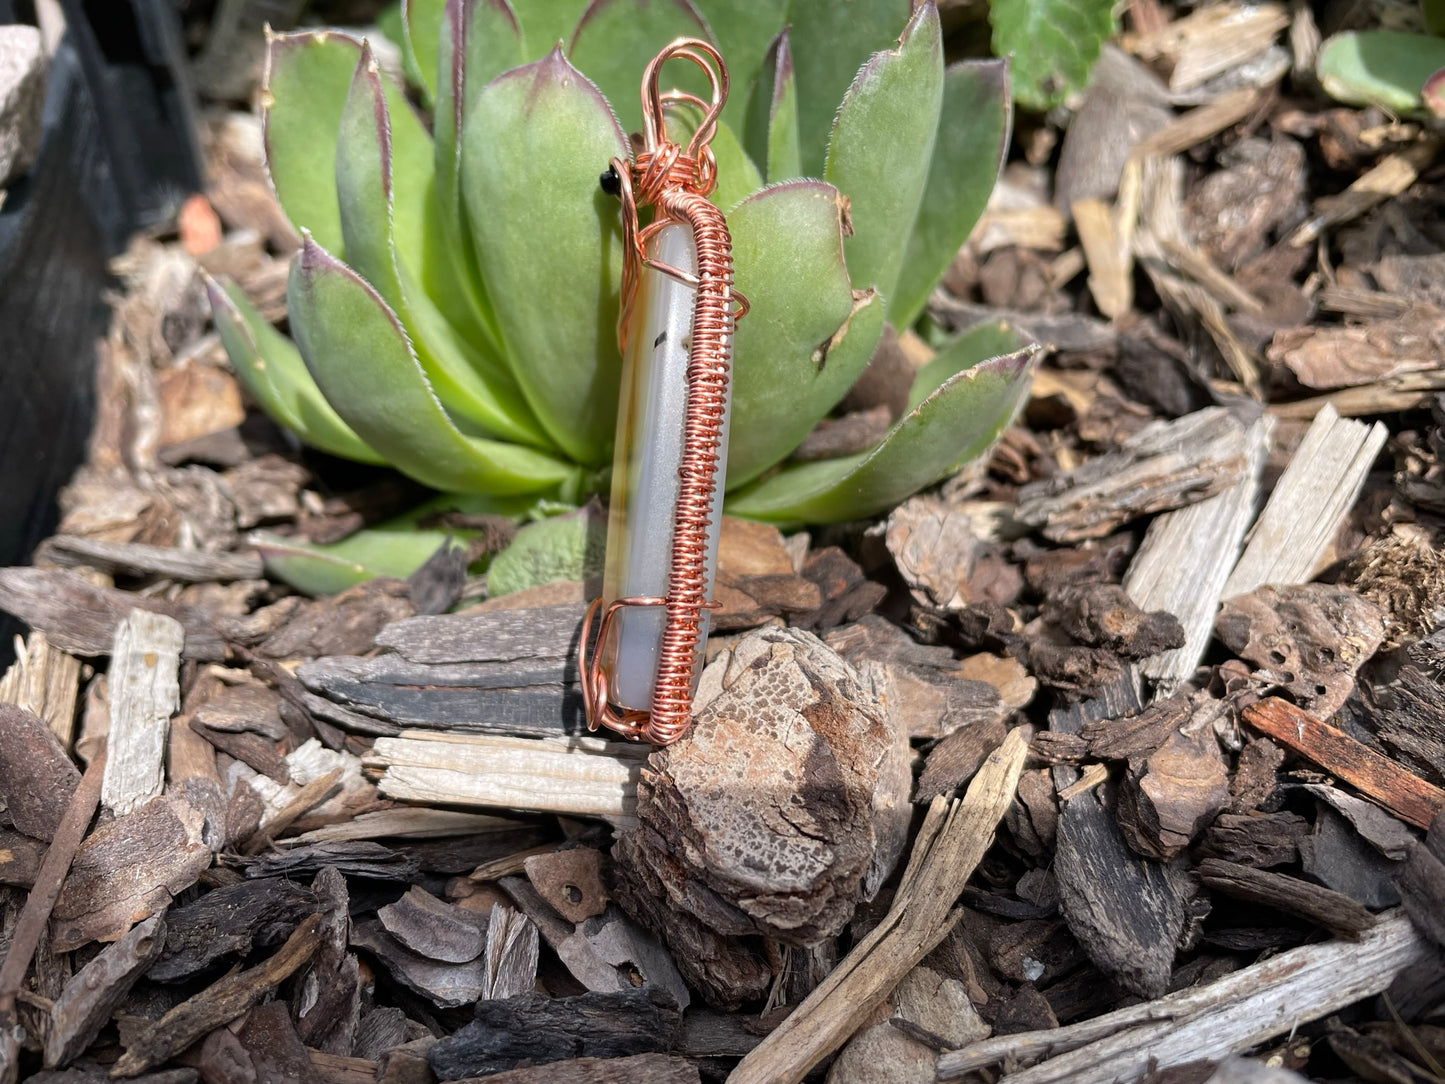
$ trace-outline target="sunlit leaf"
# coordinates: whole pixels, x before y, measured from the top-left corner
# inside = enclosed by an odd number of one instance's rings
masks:
[[[714,38],[728,66],[732,89],[723,117],[737,132],[742,133],[744,112],[747,107],[750,88],[765,66],[764,58],[772,41],[782,30],[787,20],[788,0],[697,0],[697,5],[713,33]],[[753,157],[760,167],[764,164],[762,158]]]
[[[937,10],[932,4],[922,4],[907,26],[897,48],[875,54],[859,72],[841,104],[832,130],[824,177],[850,199],[853,235],[845,241],[846,263],[855,286],[878,288],[889,306],[929,174],[943,91],[942,39]]]
[[[729,497],[727,508],[730,513],[784,525],[837,523],[877,515],[948,474],[992,446],[1026,398],[1036,348],[1031,348],[961,369],[929,394],[893,426],[882,442],[868,452],[843,458],[791,465]]]
[[[867,3],[846,3],[835,0],[792,0],[789,10],[790,41],[797,89],[802,173],[808,176],[821,176],[834,117],[839,104],[863,64],[876,52],[894,45],[911,12],[910,0],[877,0]]]
[[[751,301],[752,309],[736,326],[734,359],[733,416],[728,465],[728,485],[740,485],[787,456],[825,413],[841,399],[866,365],[882,330],[882,303],[875,293],[854,295],[842,259],[842,205],[836,188],[819,181],[799,181],[767,188],[744,201],[728,217],[734,247],[735,285]]]
[[[404,28],[403,53],[409,57],[409,67],[413,68],[425,102],[429,105],[436,100],[439,68],[439,41],[444,14],[445,0],[401,0]]]
[[[1105,41],[1113,35],[1114,25],[1112,0],[990,0],[989,9],[994,55],[1011,60],[1012,89],[1016,102],[1028,108],[1041,111],[1062,103],[1067,96],[1083,88]]]
[[[1445,66],[1445,38],[1393,31],[1377,30],[1336,34],[1327,40],[1319,54],[1316,71],[1321,84],[1330,95],[1340,101],[1357,105],[1375,105],[1396,113],[1413,114],[1422,110],[1422,90],[1434,74]]]
[[[336,413],[320,392],[295,346],[264,319],[234,282],[218,283],[207,276],[206,283],[216,328],[237,376],[250,395],[275,419],[313,447],[341,457],[375,465],[385,460],[365,444]]]
[[[926,186],[889,306],[889,318],[898,328],[910,325],[922,310],[930,292],[966,240],[986,206],[1009,143],[1012,117],[1006,60],[962,61],[946,69],[939,126]]]
[[[751,89],[746,111],[745,144],[751,157],[764,168],[769,181],[775,182],[801,177],[797,91],[794,75],[788,30],[784,29],[771,43],[758,76]]]
[[[488,596],[495,597],[560,580],[587,580],[601,575],[605,553],[606,533],[606,516],[595,502],[575,511],[531,523],[519,530],[507,548],[493,558],[487,577]]]
[[[308,238],[291,272],[288,300],[297,341],[308,368],[328,401],[362,439],[401,471],[423,483],[445,491],[508,495],[542,492],[576,477],[576,468],[544,454],[512,444],[470,437],[459,431],[438,400],[394,313],[363,279]]]
[[[598,467],[609,461],[617,403],[620,362],[614,345],[622,245],[617,201],[601,191],[596,180],[612,157],[626,155],[626,141],[598,91],[556,50],[541,61],[503,74],[484,88],[463,134],[464,193],[481,273],[491,290],[498,322],[524,395],[548,435],[578,463]],[[520,163],[546,163],[545,168],[521,169]]]

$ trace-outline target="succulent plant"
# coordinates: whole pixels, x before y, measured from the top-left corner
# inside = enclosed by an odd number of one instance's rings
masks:
[[[447,494],[469,494],[472,507],[515,513],[535,496],[573,502],[604,488],[616,413],[620,364],[614,337],[622,259],[618,208],[596,180],[640,122],[639,73],[658,48],[682,34],[716,41],[730,65],[733,93],[713,144],[720,182],[714,197],[733,233],[736,284],[753,308],[737,326],[727,509],[780,524],[832,522],[874,515],[946,475],[990,445],[1015,412],[1027,387],[1030,352],[1012,329],[992,325],[948,343],[918,372],[906,410],[876,448],[844,459],[786,463],[796,446],[843,397],[872,357],[886,322],[907,329],[985,206],[1007,144],[1011,110],[1005,61],[945,63],[934,2],[780,0],[595,0],[582,11],[578,0],[403,0],[403,54],[420,98],[432,106],[431,131],[364,42],[334,31],[273,37],[263,98],[267,162],[281,206],[305,239],[292,267],[288,296],[291,342],[266,324],[233,286],[211,289],[218,329],[239,376],[265,409],[308,444],[343,457],[389,465]]]

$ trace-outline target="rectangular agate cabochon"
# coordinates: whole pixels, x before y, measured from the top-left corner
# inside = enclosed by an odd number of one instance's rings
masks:
[[[683,459],[688,382],[687,375],[696,289],[668,275],[643,266],[624,359],[608,531],[603,595],[607,604],[621,597],[667,597],[676,510],[681,486],[679,471]],[[623,709],[650,711],[665,621],[663,607],[624,607],[617,612],[608,644],[601,645],[601,661],[609,675],[610,700]],[[697,272],[696,248],[690,225],[674,224],[662,228],[647,247],[650,258],[694,276]],[[706,537],[705,598],[712,599],[721,515],[721,490],[727,454],[731,387],[720,430],[718,488]],[[697,682],[710,616],[702,611],[693,685]]]

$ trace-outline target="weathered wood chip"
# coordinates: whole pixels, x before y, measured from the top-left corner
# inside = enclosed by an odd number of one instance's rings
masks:
[[[155,799],[131,813],[101,825],[81,845],[55,907],[52,934],[54,947],[69,952],[93,940],[116,940],[136,922],[166,908],[175,894],[190,886],[211,863],[211,851],[203,839],[204,818],[201,813],[180,799],[167,796]]]
[[[1228,771],[1211,728],[1193,725],[1170,733],[1161,746],[1146,757],[1132,760],[1119,790],[1116,814],[1120,829],[1132,851],[1165,863],[1183,852],[1227,804],[1229,799]]]
[[[482,1000],[497,1000],[526,995],[535,988],[540,946],[538,927],[522,912],[497,903],[491,909],[486,933],[487,943]]]
[[[434,960],[408,949],[387,931],[380,920],[371,920],[354,925],[350,943],[373,954],[396,981],[443,1008],[458,1008],[476,1001],[482,994],[485,981],[486,963],[480,955],[462,963],[449,963]]]
[[[1066,590],[1047,599],[1043,608],[1043,615],[1076,640],[1088,646],[1105,648],[1133,659],[1141,659],[1184,646],[1184,629],[1176,617],[1162,610],[1146,613],[1132,600],[1121,586],[1114,584],[1092,584]]]
[[[1214,625],[1217,636],[1229,649],[1258,668],[1257,676],[1269,685],[1283,688],[1300,707],[1326,719],[1335,714],[1344,704],[1355,685],[1355,674],[1382,644],[1386,631],[1386,613],[1349,587],[1315,583],[1298,586],[1263,586],[1248,594],[1226,599]]]
[[[378,646],[390,647],[411,662],[433,664],[458,663],[509,662],[526,659],[575,657],[575,646],[579,638],[585,607],[568,605],[470,614],[419,616],[396,621],[384,628],[375,639]]]
[[[1226,408],[1212,407],[1172,421],[1151,423],[1116,451],[1091,459],[1073,471],[1022,487],[1015,515],[1022,521],[1042,528],[1042,533],[1053,541],[1070,542],[1106,536],[1120,525],[1142,515],[1190,505],[1225,490],[1245,476],[1247,465],[1245,427]]]
[[[1291,864],[1298,859],[1298,843],[1308,832],[1309,824],[1300,814],[1285,811],[1273,813],[1223,813],[1208,827],[1197,852],[1202,857],[1215,857],[1234,863],[1260,868]]]
[[[110,588],[96,587],[75,573],[65,570],[22,567],[0,569],[0,608],[45,633],[50,641],[62,650],[85,656],[101,656],[111,652],[116,628],[134,608],[174,617],[185,628],[185,657],[214,662],[224,657],[226,645],[211,617],[202,610],[157,598],[150,598]]]
[[[388,625],[416,613],[406,581],[378,577],[355,586],[327,599],[307,602],[277,631],[256,647],[258,654],[277,659],[361,654],[372,649],[380,632]]]
[[[1208,857],[1198,866],[1199,877],[1206,886],[1239,899],[1284,911],[1326,928],[1337,936],[1354,939],[1377,923],[1375,917],[1365,908],[1348,896],[1295,877],[1227,862]]]
[[[46,562],[67,566],[87,566],[108,572],[140,577],[156,576],[183,582],[218,582],[261,579],[264,570],[261,557],[252,551],[219,553],[133,543],[111,542],[61,534],[49,538],[40,550]]]
[[[398,900],[379,908],[378,916],[384,928],[404,947],[420,955],[442,963],[464,963],[476,959],[485,950],[487,938],[485,920],[475,913],[442,901],[419,886],[413,886]]]
[[[162,793],[165,784],[164,763],[170,719],[179,707],[179,667],[185,633],[180,623],[166,615],[135,608],[117,625],[107,683],[110,722],[109,753],[102,795],[102,806],[118,816],[126,815]]]
[[[327,842],[294,847],[283,852],[227,859],[234,864],[242,867],[249,879],[277,876],[302,876],[319,871],[326,866],[335,866],[341,873],[351,876],[404,883],[414,881],[421,872],[416,858],[371,841]]]
[[[552,1062],[545,1065],[507,1070],[482,1077],[473,1077],[453,1084],[573,1084],[699,1084],[701,1079],[697,1066],[684,1058],[658,1053],[645,1053],[626,1057],[608,1058],[578,1058]]]
[[[576,847],[529,856],[523,861],[526,875],[540,896],[568,921],[578,923],[603,912],[610,898],[601,880],[601,854],[591,847]]]
[[[44,1063],[48,1068],[68,1064],[84,1052],[109,1020],[113,1011],[162,950],[167,931],[163,917],[155,915],[139,923],[89,962],[67,982],[64,991],[51,1010],[50,1032],[45,1036]]]
[[[669,1050],[679,1032],[681,1015],[666,994],[654,986],[633,990],[555,998],[534,994],[508,999],[477,1002],[475,1020],[434,1045],[428,1059],[439,1080],[456,1081],[475,1075],[490,1074],[528,1064],[548,1064],[578,1057],[615,1058]]]
[[[28,889],[34,884],[46,847],[45,842],[8,829],[0,828],[0,885],[11,885]]]
[[[168,913],[161,953],[146,975],[151,981],[166,982],[183,980],[204,972],[225,955],[247,955],[253,948],[282,942],[306,916],[317,912],[320,905],[314,892],[299,884],[280,878],[266,878],[215,888],[195,900]]]
[[[80,774],[49,727],[34,713],[11,704],[0,703],[0,808],[5,808],[12,823],[23,834],[46,841],[51,839],[80,780]]]

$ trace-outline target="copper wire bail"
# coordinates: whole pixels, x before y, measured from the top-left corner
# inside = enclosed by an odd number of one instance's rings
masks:
[[[706,594],[706,538],[717,498],[721,428],[727,410],[731,342],[735,320],[747,311],[747,301],[734,291],[731,240],[722,214],[707,198],[716,185],[716,162],[709,145],[728,94],[728,70],[716,49],[705,41],[683,37],[666,46],[646,67],[642,81],[643,143],[631,163],[615,158],[611,165],[620,179],[625,253],[618,335],[624,352],[643,266],[695,287],[679,498],[675,512],[667,596],[594,601],[586,614],[579,656],[586,718],[591,731],[603,725],[631,739],[666,745],[680,737],[690,725],[694,669],[700,643],[702,611],[716,606]],[[665,607],[665,621],[650,712],[620,709],[611,702],[603,657],[616,613],[625,606]],[[676,222],[691,227],[698,256],[696,277],[647,257],[646,245],[659,229]],[[660,92],[658,82],[661,66],[673,59],[689,60],[703,70],[711,86],[708,102],[681,91]],[[668,139],[664,107],[684,102],[703,109],[703,118],[685,148]],[[652,207],[654,220],[644,228],[638,222],[638,207]],[[594,623],[598,624],[595,648],[588,645]]]

